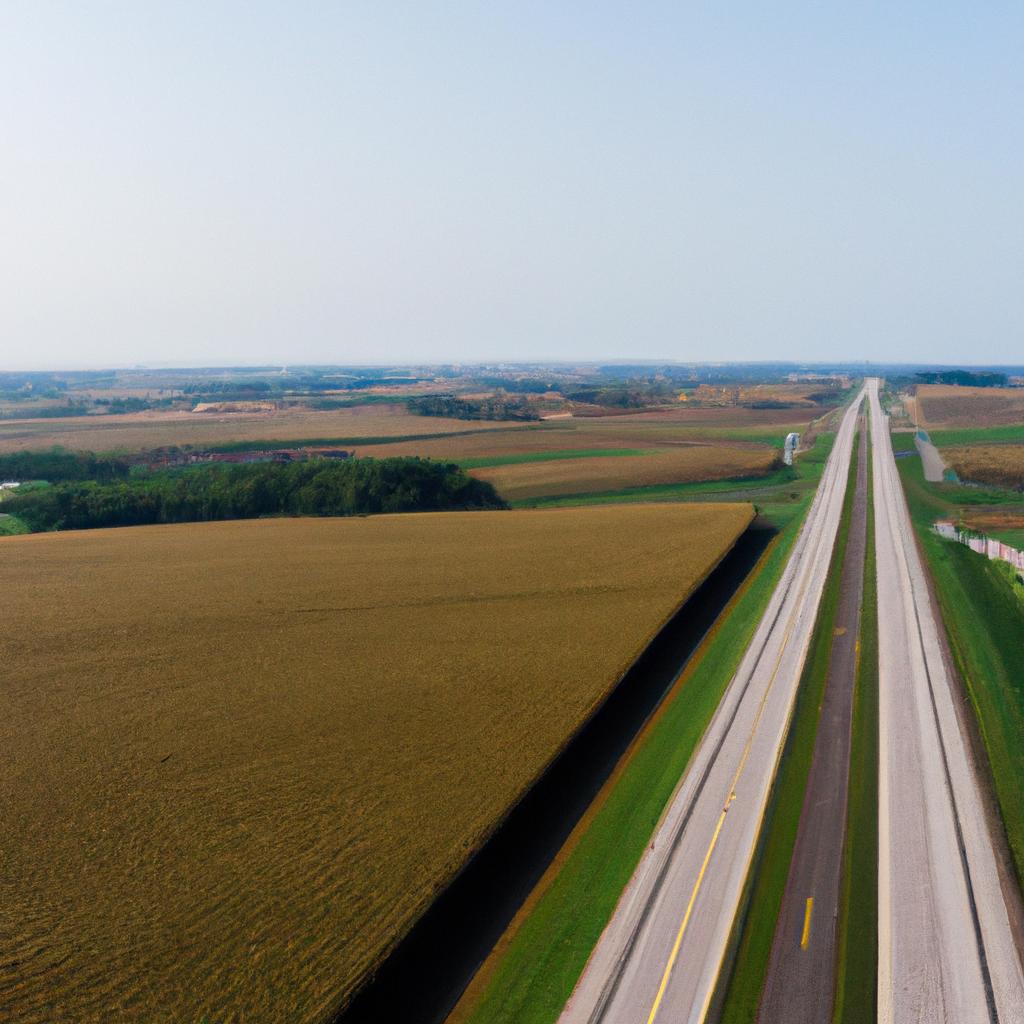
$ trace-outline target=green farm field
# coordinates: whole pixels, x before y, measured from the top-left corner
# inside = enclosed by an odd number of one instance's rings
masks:
[[[750,505],[674,505],[521,512],[486,512],[176,525],[2,538],[0,581],[4,595],[5,712],[0,729],[0,796],[9,824],[0,836],[0,986],[8,1013],[19,1022],[143,1020],[176,1022],[315,1021],[341,1004],[408,928],[609,691],[638,653],[749,526]]]

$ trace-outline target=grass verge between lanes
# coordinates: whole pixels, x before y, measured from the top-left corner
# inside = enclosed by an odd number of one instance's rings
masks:
[[[756,1019],[776,926],[792,858],[809,775],[825,686],[829,669],[834,626],[839,602],[843,561],[847,547],[856,482],[858,440],[855,435],[842,516],[815,625],[815,630],[797,693],[796,704],[766,814],[745,899],[734,933],[736,954],[726,987],[721,1016],[722,1024],[745,1024]]]
[[[837,970],[834,1024],[871,1024],[876,1020],[877,964],[878,713],[878,640],[877,591],[871,442],[869,438],[868,463],[867,536],[864,583],[854,696],[846,835],[843,859],[843,874],[837,931]]]

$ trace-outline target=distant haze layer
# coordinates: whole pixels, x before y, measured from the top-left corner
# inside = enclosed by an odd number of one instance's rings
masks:
[[[0,11],[0,119],[4,134],[0,218],[0,368],[100,365],[542,359],[852,359],[1000,363],[1020,356],[1024,306],[1019,280],[1024,222],[1024,158],[1019,113],[1024,83],[1024,9],[1017,5],[825,5],[540,4],[511,5],[277,4],[7,4]]]

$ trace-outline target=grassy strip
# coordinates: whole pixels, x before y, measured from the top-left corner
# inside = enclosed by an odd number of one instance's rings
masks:
[[[454,1015],[453,1020],[481,1024],[546,1024],[557,1019],[643,852],[739,662],[775,588],[799,528],[796,517],[771,546],[702,645],[656,715],[642,731],[630,753],[580,826],[501,946],[476,989]]]
[[[20,535],[30,533],[28,526],[15,516],[0,514],[0,536]]]
[[[839,602],[843,561],[849,536],[850,518],[856,483],[856,457],[850,463],[843,513],[816,622],[815,631],[798,690],[796,706],[766,814],[746,910],[740,928],[736,957],[727,987],[721,1018],[722,1024],[747,1024],[756,1018],[768,966],[770,952],[790,866],[810,770],[821,705],[829,668],[834,625]],[[857,452],[857,438],[852,451]]]
[[[489,468],[526,463],[556,461],[594,457],[615,457],[642,456],[655,454],[657,450],[653,449],[610,448],[612,449],[574,449],[518,453],[505,455],[485,456],[452,460],[463,469]]]
[[[978,444],[1007,443],[1024,444],[1024,423],[984,428],[942,429],[928,432],[931,441],[938,447]]]
[[[864,584],[854,700],[846,834],[838,925],[837,982],[834,1024],[871,1024],[876,1020],[877,966],[878,749],[878,640],[877,591],[873,493],[869,441],[867,525]]]
[[[964,489],[925,483],[919,459],[901,460],[899,467],[912,518],[932,573],[951,647],[975,713],[991,767],[995,791],[1014,860],[1018,879],[1024,885],[1024,791],[1019,780],[1024,779],[1024,647],[1019,640],[1024,632],[1024,608],[1001,565],[961,545],[938,537],[930,527],[937,515],[952,515],[957,509],[948,502],[948,495],[959,496]]]

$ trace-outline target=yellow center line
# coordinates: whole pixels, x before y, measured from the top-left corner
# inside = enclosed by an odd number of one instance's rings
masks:
[[[653,1024],[663,998],[709,863],[723,826],[729,807],[736,796],[735,789],[749,756],[756,731],[789,640],[792,627],[792,620],[784,635],[768,686],[761,701],[740,761],[729,787],[729,795],[722,810],[693,888],[678,932],[647,1020],[647,1024]]]
[[[776,677],[781,665],[781,660],[788,645],[797,614],[810,581],[809,573],[804,578],[779,650],[770,679],[761,700],[740,761],[729,788],[729,795],[722,810],[689,899],[684,915],[647,1020],[647,1024],[653,1024],[666,991],[669,979],[680,949],[700,889],[730,806],[736,795],[735,790],[750,753],[756,732]],[[809,908],[804,930],[809,928]]]
[[[806,901],[804,923],[800,946],[803,950],[808,947],[813,906],[813,897],[808,897]]]

